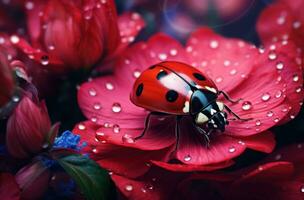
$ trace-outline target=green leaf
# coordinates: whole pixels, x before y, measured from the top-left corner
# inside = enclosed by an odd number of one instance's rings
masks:
[[[77,154],[73,154],[67,156],[61,157],[57,159],[58,162],[64,169],[75,181],[88,200],[104,200],[109,199],[109,195],[111,188],[111,182],[107,172],[104,169],[100,168],[98,164],[86,156],[81,155]]]

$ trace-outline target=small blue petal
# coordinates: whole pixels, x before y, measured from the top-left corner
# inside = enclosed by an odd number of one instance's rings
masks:
[[[76,135],[69,131],[65,131],[61,136],[56,138],[53,147],[56,148],[66,148],[76,150],[78,151],[82,149],[86,144],[84,143],[80,144],[80,136],[78,135]]]

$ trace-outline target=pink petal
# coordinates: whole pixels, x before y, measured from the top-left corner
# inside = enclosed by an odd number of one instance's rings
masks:
[[[158,161],[152,161],[153,164],[167,170],[175,172],[186,172],[201,171],[210,172],[208,171],[213,171],[221,169],[226,168],[234,164],[234,162],[230,160],[231,161],[226,161],[222,163],[218,163],[213,165],[194,165],[176,164],[172,164],[164,162]]]
[[[245,143],[248,148],[262,152],[269,153],[271,153],[275,147],[276,141],[273,133],[269,131],[265,132],[263,132],[258,134],[242,138],[239,139],[243,142]]]
[[[227,92],[235,88],[244,81],[246,77],[250,74],[253,68],[253,64],[255,60],[258,55],[258,53],[255,47],[241,40],[225,38],[215,33],[211,30],[207,28],[203,28],[194,32],[191,36],[187,43],[187,47],[186,49],[192,63],[191,64],[199,69],[204,73],[210,76],[216,84],[220,90],[223,90]]]

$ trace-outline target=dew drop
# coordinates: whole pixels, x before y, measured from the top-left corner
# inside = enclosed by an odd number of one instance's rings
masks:
[[[10,38],[11,42],[14,44],[15,44],[19,43],[20,39],[18,36],[14,35],[13,34]]]
[[[280,90],[278,90],[275,95],[276,98],[280,98],[282,95],[282,91]]]
[[[89,88],[89,95],[93,97],[97,95],[97,93],[95,89],[91,88],[90,90]]]
[[[177,50],[175,49],[171,49],[170,52],[171,57],[172,56],[176,56],[177,54]]]
[[[42,146],[43,149],[47,149],[49,147],[49,143],[44,143]]]
[[[214,40],[213,39],[210,43],[210,47],[213,49],[214,49],[218,48],[219,44],[218,41]]]
[[[120,104],[118,103],[114,103],[112,106],[112,110],[114,113],[118,113],[121,112],[122,109]]]
[[[275,157],[275,160],[279,160],[283,157],[282,156],[281,154],[277,154]]]
[[[262,95],[262,99],[264,102],[269,101],[271,97],[269,93],[266,93]]]
[[[86,128],[84,124],[79,124],[78,127],[79,130],[85,130]]]
[[[49,57],[46,55],[45,55],[41,57],[41,64],[45,66],[49,64]]]
[[[228,149],[229,153],[234,153],[236,150],[237,149],[233,146],[232,146]]]
[[[25,3],[25,8],[28,10],[32,10],[34,7],[34,3],[30,1],[29,1]]]
[[[98,153],[98,150],[95,148],[93,148],[92,151],[94,153]]]
[[[113,132],[115,133],[119,133],[120,131],[120,126],[116,124],[114,125],[113,126]]]
[[[144,188],[141,188],[141,190],[144,194],[145,193],[148,191]]]
[[[105,85],[107,90],[114,90],[114,85],[111,83],[106,83]]]
[[[159,54],[158,56],[161,61],[163,61],[167,59],[167,55],[163,53],[164,54]]]
[[[134,78],[138,78],[141,74],[142,73],[138,70],[135,70],[133,73]]]
[[[192,159],[190,155],[188,155],[184,157],[184,161],[188,162]]]
[[[290,115],[290,119],[294,119],[296,117],[294,115]]]
[[[20,97],[18,96],[13,96],[12,99],[12,101],[16,103],[20,101]]]
[[[155,187],[151,184],[147,184],[149,185],[146,185],[146,188],[149,190],[153,190],[154,188]]]
[[[224,66],[228,66],[232,63],[228,60],[225,60],[224,62]]]
[[[293,28],[296,29],[300,28],[301,26],[301,22],[299,21],[295,21],[293,24]]]
[[[279,122],[279,118],[275,118],[274,121],[275,123]]]
[[[230,72],[230,75],[234,75],[238,72],[237,71],[236,69],[232,69]]]
[[[92,117],[91,120],[94,124],[95,123],[97,122],[97,118],[96,117]]]
[[[293,76],[293,80],[294,82],[298,82],[299,80],[299,76],[297,74]]]
[[[218,83],[219,83],[223,81],[223,78],[222,77],[218,77],[214,80]]]
[[[276,64],[276,68],[279,70],[282,70],[284,67],[284,63],[283,62],[279,62]]]
[[[99,103],[95,103],[93,107],[94,107],[95,110],[100,110],[101,108],[101,104]]]
[[[304,186],[302,186],[300,191],[303,193],[304,193]]]
[[[268,56],[269,60],[275,60],[277,57],[276,53],[273,51],[271,52],[270,52]]]
[[[251,109],[252,107],[252,103],[249,101],[245,101],[244,103],[243,101],[242,108],[245,112],[246,111]]]
[[[266,115],[268,117],[272,117],[274,113],[272,111],[268,111]]]
[[[131,185],[126,185],[125,188],[125,190],[129,192],[133,190],[133,186]]]
[[[256,120],[256,126],[260,126],[261,125],[261,121],[260,120]]]
[[[301,86],[300,88],[299,86],[296,90],[296,93],[300,93],[302,90]]]
[[[277,20],[277,24],[282,25],[284,24],[286,20],[285,16],[280,16]]]
[[[239,144],[243,146],[245,145],[245,142],[241,141],[238,141]]]
[[[135,142],[135,139],[130,135],[126,134],[122,136],[122,141],[125,143],[129,143],[130,144]]]

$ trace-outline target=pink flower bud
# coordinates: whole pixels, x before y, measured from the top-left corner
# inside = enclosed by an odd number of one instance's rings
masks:
[[[26,158],[38,153],[45,148],[49,147],[52,143],[56,134],[58,130],[58,125],[51,126],[51,122],[49,118],[46,106],[44,102],[35,104],[29,97],[25,96],[24,97],[8,120],[6,142],[9,153],[13,156],[17,158]]]

